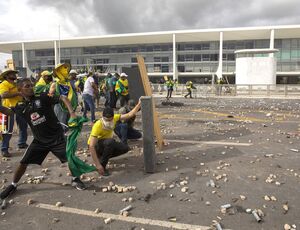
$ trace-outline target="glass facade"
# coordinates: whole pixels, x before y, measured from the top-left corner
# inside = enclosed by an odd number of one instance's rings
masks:
[[[162,44],[150,44],[130,45],[108,46],[61,48],[61,62],[69,62],[75,69],[83,69],[88,67],[92,67],[101,72],[107,72],[120,71],[122,67],[126,67],[137,66],[136,54],[139,53],[144,57],[148,73],[162,73],[173,72],[173,47],[172,43],[164,43]],[[209,42],[189,42],[176,44],[177,70],[182,73],[194,72],[211,74],[216,72],[218,67],[219,53],[219,41],[211,41]],[[274,44],[274,48],[280,50],[275,55],[277,59],[277,72],[291,72],[300,71],[300,39],[275,39]],[[267,39],[263,40],[251,40],[223,41],[223,72],[232,73],[235,71],[235,56],[234,51],[242,49],[252,49],[269,48],[270,44],[270,40]],[[52,69],[55,63],[54,58],[54,49],[43,49],[41,50],[26,50],[28,65],[31,70],[37,70]],[[13,52],[13,59],[16,67],[22,67],[22,50],[17,50]]]

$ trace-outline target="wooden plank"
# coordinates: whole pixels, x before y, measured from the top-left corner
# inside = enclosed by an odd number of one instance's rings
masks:
[[[152,96],[152,90],[148,76],[146,68],[144,61],[144,59],[141,55],[137,55],[138,66],[139,68],[142,81],[144,89],[146,95],[144,96]],[[158,148],[161,150],[163,146],[164,143],[160,128],[159,123],[160,125],[157,113],[155,107],[155,103],[152,97],[153,111],[153,115],[154,129],[154,133],[156,137]]]

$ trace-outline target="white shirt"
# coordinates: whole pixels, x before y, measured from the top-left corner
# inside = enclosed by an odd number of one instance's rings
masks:
[[[93,82],[94,84],[94,79],[91,75],[90,77],[88,77],[84,84],[84,87],[83,94],[88,94],[92,96],[94,95],[94,91],[92,85]]]

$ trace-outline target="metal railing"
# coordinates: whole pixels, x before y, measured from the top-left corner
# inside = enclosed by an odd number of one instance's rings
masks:
[[[232,96],[267,97],[300,97],[300,85],[286,85],[288,84],[282,85],[242,85],[224,84],[220,85],[216,84],[212,85],[202,84],[195,84],[196,89],[193,89],[193,96],[199,98],[203,97],[224,96]],[[161,96],[166,95],[167,89],[164,84],[152,84],[152,88],[154,96]],[[173,95],[184,96],[187,92],[185,84],[179,84],[174,87]]]

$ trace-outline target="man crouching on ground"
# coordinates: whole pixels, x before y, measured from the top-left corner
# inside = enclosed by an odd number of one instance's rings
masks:
[[[130,149],[128,145],[124,143],[116,141],[113,137],[114,129],[118,121],[124,121],[129,119],[133,117],[139,110],[141,106],[141,101],[128,113],[124,114],[114,114],[114,110],[110,107],[106,107],[103,111],[102,119],[98,120],[93,126],[88,142],[89,150],[91,154],[98,172],[101,175],[108,176],[109,174],[108,169],[107,171],[106,166],[110,158],[115,157],[127,153]]]
[[[3,200],[15,191],[17,187],[17,184],[25,172],[29,164],[36,164],[41,165],[44,160],[50,151],[63,163],[67,162],[66,151],[66,143],[63,130],[53,110],[53,105],[58,103],[61,99],[69,110],[71,118],[75,118],[76,116],[68,99],[64,96],[49,96],[45,93],[42,93],[38,96],[34,95],[33,86],[32,82],[28,79],[23,79],[18,84],[18,90],[24,98],[24,102],[19,102],[13,110],[1,106],[1,111],[7,114],[11,114],[14,112],[24,118],[31,128],[34,138],[32,142],[25,152],[17,168],[13,177],[13,182],[0,194],[0,198]],[[72,182],[72,186],[76,187],[79,191],[85,189],[85,185],[77,177],[73,177]]]

